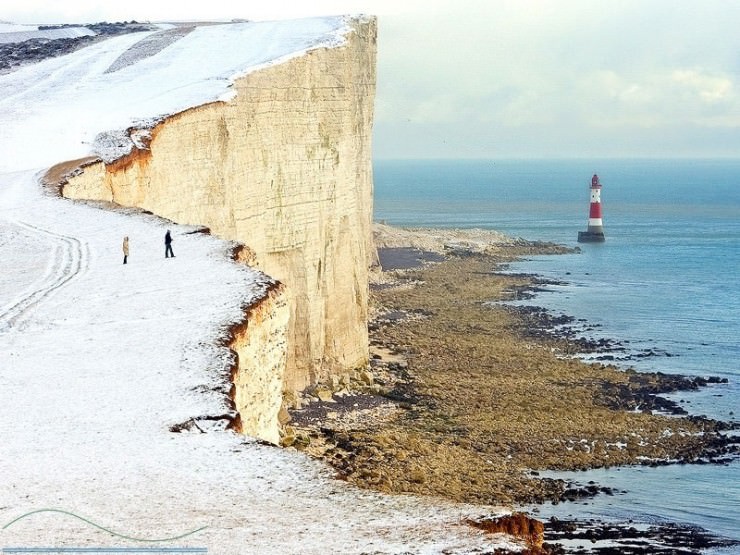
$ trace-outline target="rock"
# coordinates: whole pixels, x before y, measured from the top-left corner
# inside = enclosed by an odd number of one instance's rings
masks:
[[[298,434],[295,438],[295,440],[293,445],[296,449],[300,450],[304,450],[306,448],[310,445],[310,437],[304,434]]]
[[[278,415],[278,420],[280,425],[284,425],[291,421],[292,419],[285,405],[286,404],[283,404],[280,409]]]
[[[294,391],[283,391],[283,404],[290,409],[295,408],[295,401],[299,398],[299,394]]]
[[[544,541],[544,527],[543,523],[524,514],[515,512],[509,515],[490,519],[469,520],[465,521],[470,525],[476,528],[481,529],[489,533],[504,533],[524,540],[529,548],[541,548]]]
[[[374,381],[374,377],[372,373],[366,370],[364,370],[360,372],[360,380],[364,383],[368,385],[373,385]]]
[[[295,442],[296,438],[296,433],[294,429],[289,426],[285,426],[281,431],[280,445],[284,447],[288,447],[292,446]]]
[[[319,400],[326,402],[334,402],[332,391],[324,387],[317,387],[315,391],[315,395],[317,396]]]

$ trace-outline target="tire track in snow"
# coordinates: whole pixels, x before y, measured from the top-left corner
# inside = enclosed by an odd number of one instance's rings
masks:
[[[39,284],[23,293],[20,299],[12,300],[10,305],[0,308],[0,332],[8,331],[14,327],[32,310],[39,304],[87,270],[90,258],[89,245],[74,237],[57,233],[25,222],[17,221],[15,225],[51,240],[53,244],[52,262],[45,273]]]

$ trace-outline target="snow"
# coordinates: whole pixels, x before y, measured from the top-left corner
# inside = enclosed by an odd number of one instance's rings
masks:
[[[328,468],[298,452],[265,445],[214,426],[205,433],[172,433],[169,427],[193,417],[226,413],[224,375],[232,359],[223,345],[229,326],[242,318],[241,307],[262,295],[271,280],[262,274],[229,261],[230,243],[128,208],[114,210],[88,203],[66,201],[43,192],[37,181],[51,164],[91,154],[92,140],[102,132],[121,130],[137,120],[157,118],[228,94],[231,77],[322,45],[336,44],[347,25],[343,17],[201,27],[147,56],[139,56],[118,71],[106,73],[110,65],[149,33],[122,36],[0,76],[0,262],[0,546],[141,546],[58,512],[39,512],[7,525],[27,513],[47,509],[70,512],[118,533],[145,539],[168,538],[206,527],[167,546],[207,546],[210,553],[459,553],[517,547],[502,537],[487,536],[462,523],[464,517],[495,514],[499,509],[454,504],[435,499],[385,495],[359,490],[333,478]],[[172,229],[175,258],[164,259],[164,230]],[[130,237],[129,264],[122,265],[122,237]]]
[[[47,166],[60,160],[81,158],[91,153],[94,139],[100,132],[124,129],[139,121],[154,120],[201,104],[231,97],[233,78],[260,67],[302,54],[309,49],[339,44],[340,36],[348,30],[345,18],[317,18],[302,20],[201,26],[157,53],[116,71],[106,72],[121,55],[141,41],[151,41],[151,32],[128,34],[103,41],[68,56],[50,59],[34,65],[21,68],[0,80],[0,113],[7,128],[0,138],[0,146],[7,155],[0,162],[0,172]],[[45,133],[32,135],[37,148],[27,149],[28,143],[17,140],[36,129],[45,129]],[[122,154],[118,150],[110,154],[99,152],[106,159],[116,158]]]
[[[34,31],[38,30],[38,26],[36,25],[18,24],[4,21],[0,21],[0,33],[12,33],[19,32]]]

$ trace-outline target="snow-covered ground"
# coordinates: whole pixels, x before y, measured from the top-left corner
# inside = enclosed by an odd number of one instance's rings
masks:
[[[0,546],[204,546],[213,554],[302,553],[470,552],[511,545],[502,538],[488,537],[462,523],[463,518],[486,513],[485,509],[408,496],[386,496],[356,489],[334,479],[325,467],[297,452],[266,446],[216,427],[207,433],[171,433],[168,428],[193,416],[222,414],[225,408],[220,384],[230,353],[220,345],[229,326],[241,317],[241,306],[262,293],[267,277],[229,261],[230,243],[130,210],[114,211],[44,195],[37,181],[41,171],[54,163],[91,154],[91,141],[99,132],[124,128],[134,121],[157,117],[228,95],[230,79],[252,68],[339,41],[347,23],[341,17],[296,21],[203,26],[149,56],[140,56],[118,71],[105,73],[110,64],[149,33],[122,36],[0,76],[0,313]],[[111,534],[73,516],[82,517],[122,535],[151,540],[196,533],[163,543],[142,543]],[[175,259],[164,259],[164,230],[173,229]],[[122,237],[130,237],[129,264],[122,265]]]
[[[47,29],[39,30],[37,26],[28,26],[4,24],[0,24],[0,44],[5,43],[14,43],[36,38],[48,39],[73,38],[84,36],[94,36],[95,32],[85,27],[68,27],[56,29]]]

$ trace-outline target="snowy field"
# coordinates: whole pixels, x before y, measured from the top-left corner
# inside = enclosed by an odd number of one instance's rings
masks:
[[[135,121],[152,119],[219,98],[228,98],[231,79],[256,67],[298,55],[315,46],[338,44],[347,27],[343,18],[204,26],[147,55],[140,47],[119,71],[105,72],[121,56],[143,39],[155,44],[149,32],[122,36],[0,76],[0,349],[0,546],[204,546],[213,554],[280,553],[460,553],[514,546],[500,538],[485,536],[462,523],[463,518],[487,513],[481,508],[407,496],[385,496],[356,489],[334,479],[325,467],[297,452],[263,445],[219,428],[203,433],[170,433],[169,427],[194,416],[223,414],[222,378],[229,352],[220,345],[229,326],[241,317],[240,307],[262,293],[268,281],[265,276],[229,261],[230,243],[130,210],[110,211],[49,196],[37,184],[42,171],[54,163],[93,154],[93,139],[101,132],[123,129]],[[171,228],[176,259],[164,259],[163,235]],[[136,541],[108,533],[67,513],[38,511],[46,509],[69,512]],[[122,265],[122,237],[130,237],[129,264]],[[139,541],[172,538],[198,530],[182,539],[150,544]]]

